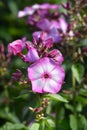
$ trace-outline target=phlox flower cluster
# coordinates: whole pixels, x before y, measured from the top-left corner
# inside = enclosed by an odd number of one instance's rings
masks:
[[[63,4],[59,6],[55,4],[43,3],[45,4],[38,5],[40,4],[36,4],[32,6],[25,7],[24,10],[19,11],[18,13],[18,17],[21,18],[25,16],[27,17],[27,21],[26,19],[27,24],[35,28],[36,29],[34,33],[33,34],[34,36],[38,36],[42,31],[46,33],[46,37],[50,37],[52,38],[54,43],[60,43],[65,36],[68,35],[69,37],[73,37],[74,36],[74,32],[72,31],[72,27],[68,22],[67,20],[69,19],[69,15],[66,13],[62,13],[61,14],[60,9],[65,8],[63,9],[69,10],[70,6],[70,3],[64,4]]]
[[[14,55],[18,55],[25,63],[29,63],[30,65],[27,70],[28,70],[28,77],[31,82],[32,86],[32,88],[33,92],[42,93],[48,92],[51,93],[56,93],[60,90],[64,80],[65,74],[64,70],[61,65],[63,61],[64,60],[62,55],[60,51],[56,49],[51,49],[53,46],[53,42],[51,38],[49,38],[45,40],[43,40],[43,38],[45,34],[43,32],[38,39],[35,39],[34,37],[33,42],[28,41],[24,41],[20,39],[12,42],[13,43],[9,43],[8,48],[9,53],[13,53]],[[25,49],[26,47],[27,53],[25,54],[23,54],[23,49]]]

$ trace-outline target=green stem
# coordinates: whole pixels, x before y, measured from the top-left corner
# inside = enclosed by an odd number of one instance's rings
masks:
[[[39,106],[41,106],[41,96],[42,95],[38,94],[38,101],[39,99],[38,103],[39,101]]]
[[[76,96],[76,80],[72,72],[72,83],[73,95],[73,99],[74,111],[74,115],[77,116],[76,109],[76,104],[75,100]]]

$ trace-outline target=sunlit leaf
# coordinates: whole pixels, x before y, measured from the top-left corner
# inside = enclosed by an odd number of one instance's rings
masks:
[[[9,112],[3,109],[4,110],[0,109],[0,118],[2,118],[10,121],[14,123],[19,123],[20,122],[18,118],[17,119],[16,115]]]
[[[39,130],[40,124],[38,123],[33,123],[31,127],[30,126],[30,130]]]
[[[45,96],[48,97],[53,100],[63,102],[67,102],[65,103],[69,102],[64,98],[58,94],[49,94]]]
[[[46,120],[50,127],[53,127],[51,128],[55,127],[55,124],[53,120],[52,119],[48,119]]]
[[[84,73],[84,68],[82,64],[78,63],[74,64],[72,66],[72,71],[73,75],[76,79],[78,82],[79,83],[81,83]]]
[[[71,130],[78,130],[77,127],[77,121],[74,115],[70,115],[70,124]]]
[[[79,129],[82,130],[87,130],[87,120],[84,115],[79,115],[78,126],[79,124]]]
[[[8,122],[0,128],[0,130],[28,130],[30,129],[22,124],[13,124]]]

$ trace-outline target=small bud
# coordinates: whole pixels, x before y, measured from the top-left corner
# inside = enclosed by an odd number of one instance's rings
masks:
[[[29,107],[29,111],[30,109],[33,113],[35,110],[35,108]]]

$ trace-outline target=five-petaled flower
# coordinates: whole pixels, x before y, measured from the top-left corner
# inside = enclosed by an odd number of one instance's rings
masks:
[[[45,57],[41,59],[36,62],[30,66],[28,68],[28,77],[30,80],[32,84],[32,88],[33,92],[42,93],[52,93],[54,94],[60,91],[61,87],[62,86],[65,75],[64,69],[59,65],[55,64],[55,62],[49,58]]]

